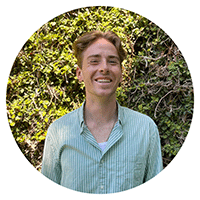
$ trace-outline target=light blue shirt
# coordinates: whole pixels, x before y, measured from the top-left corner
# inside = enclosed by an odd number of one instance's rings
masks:
[[[103,152],[95,139],[88,129],[84,122],[83,114],[84,104],[81,107],[65,115],[53,123],[49,128],[45,143],[42,166],[42,173],[51,180],[65,187],[78,191],[89,193],[97,193],[101,194],[118,192],[133,188],[149,180],[158,174],[163,169],[161,151],[160,139],[157,127],[151,118],[145,115],[121,106],[118,103],[118,120],[113,129],[107,142],[107,144]]]

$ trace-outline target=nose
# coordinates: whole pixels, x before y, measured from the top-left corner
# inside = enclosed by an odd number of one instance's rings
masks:
[[[103,61],[100,66],[99,70],[101,73],[105,73],[105,74],[109,72],[109,68],[107,62],[105,61]]]

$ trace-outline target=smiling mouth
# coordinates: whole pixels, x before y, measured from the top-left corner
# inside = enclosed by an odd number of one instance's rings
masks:
[[[95,79],[96,82],[101,83],[109,83],[113,81],[110,79]]]

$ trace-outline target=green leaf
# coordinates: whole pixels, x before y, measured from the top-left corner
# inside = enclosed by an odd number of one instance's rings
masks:
[[[141,105],[139,105],[138,108],[141,112],[143,110],[143,106]]]
[[[47,118],[46,118],[43,120],[47,123],[49,119]]]

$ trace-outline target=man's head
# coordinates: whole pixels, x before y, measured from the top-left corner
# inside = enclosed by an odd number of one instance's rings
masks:
[[[126,53],[122,47],[121,41],[117,34],[111,31],[106,32],[96,31],[93,31],[89,32],[84,34],[84,35],[77,39],[73,45],[74,54],[77,59],[77,63],[80,68],[82,68],[83,53],[90,45],[96,41],[101,38],[103,38],[107,40],[112,43],[115,47],[118,53],[120,60],[120,66],[125,57],[126,57]]]
[[[114,33],[109,31],[110,32],[103,33],[99,31],[91,31],[93,32],[87,33],[78,39],[74,44],[74,52],[77,58],[78,62],[78,66],[76,72],[77,77],[81,83],[83,80],[85,84],[86,93],[86,97],[90,98],[91,97],[106,98],[111,97],[115,98],[115,92],[119,84],[122,80],[122,73],[121,64],[124,59],[126,54],[122,47],[121,42],[118,36]]]

